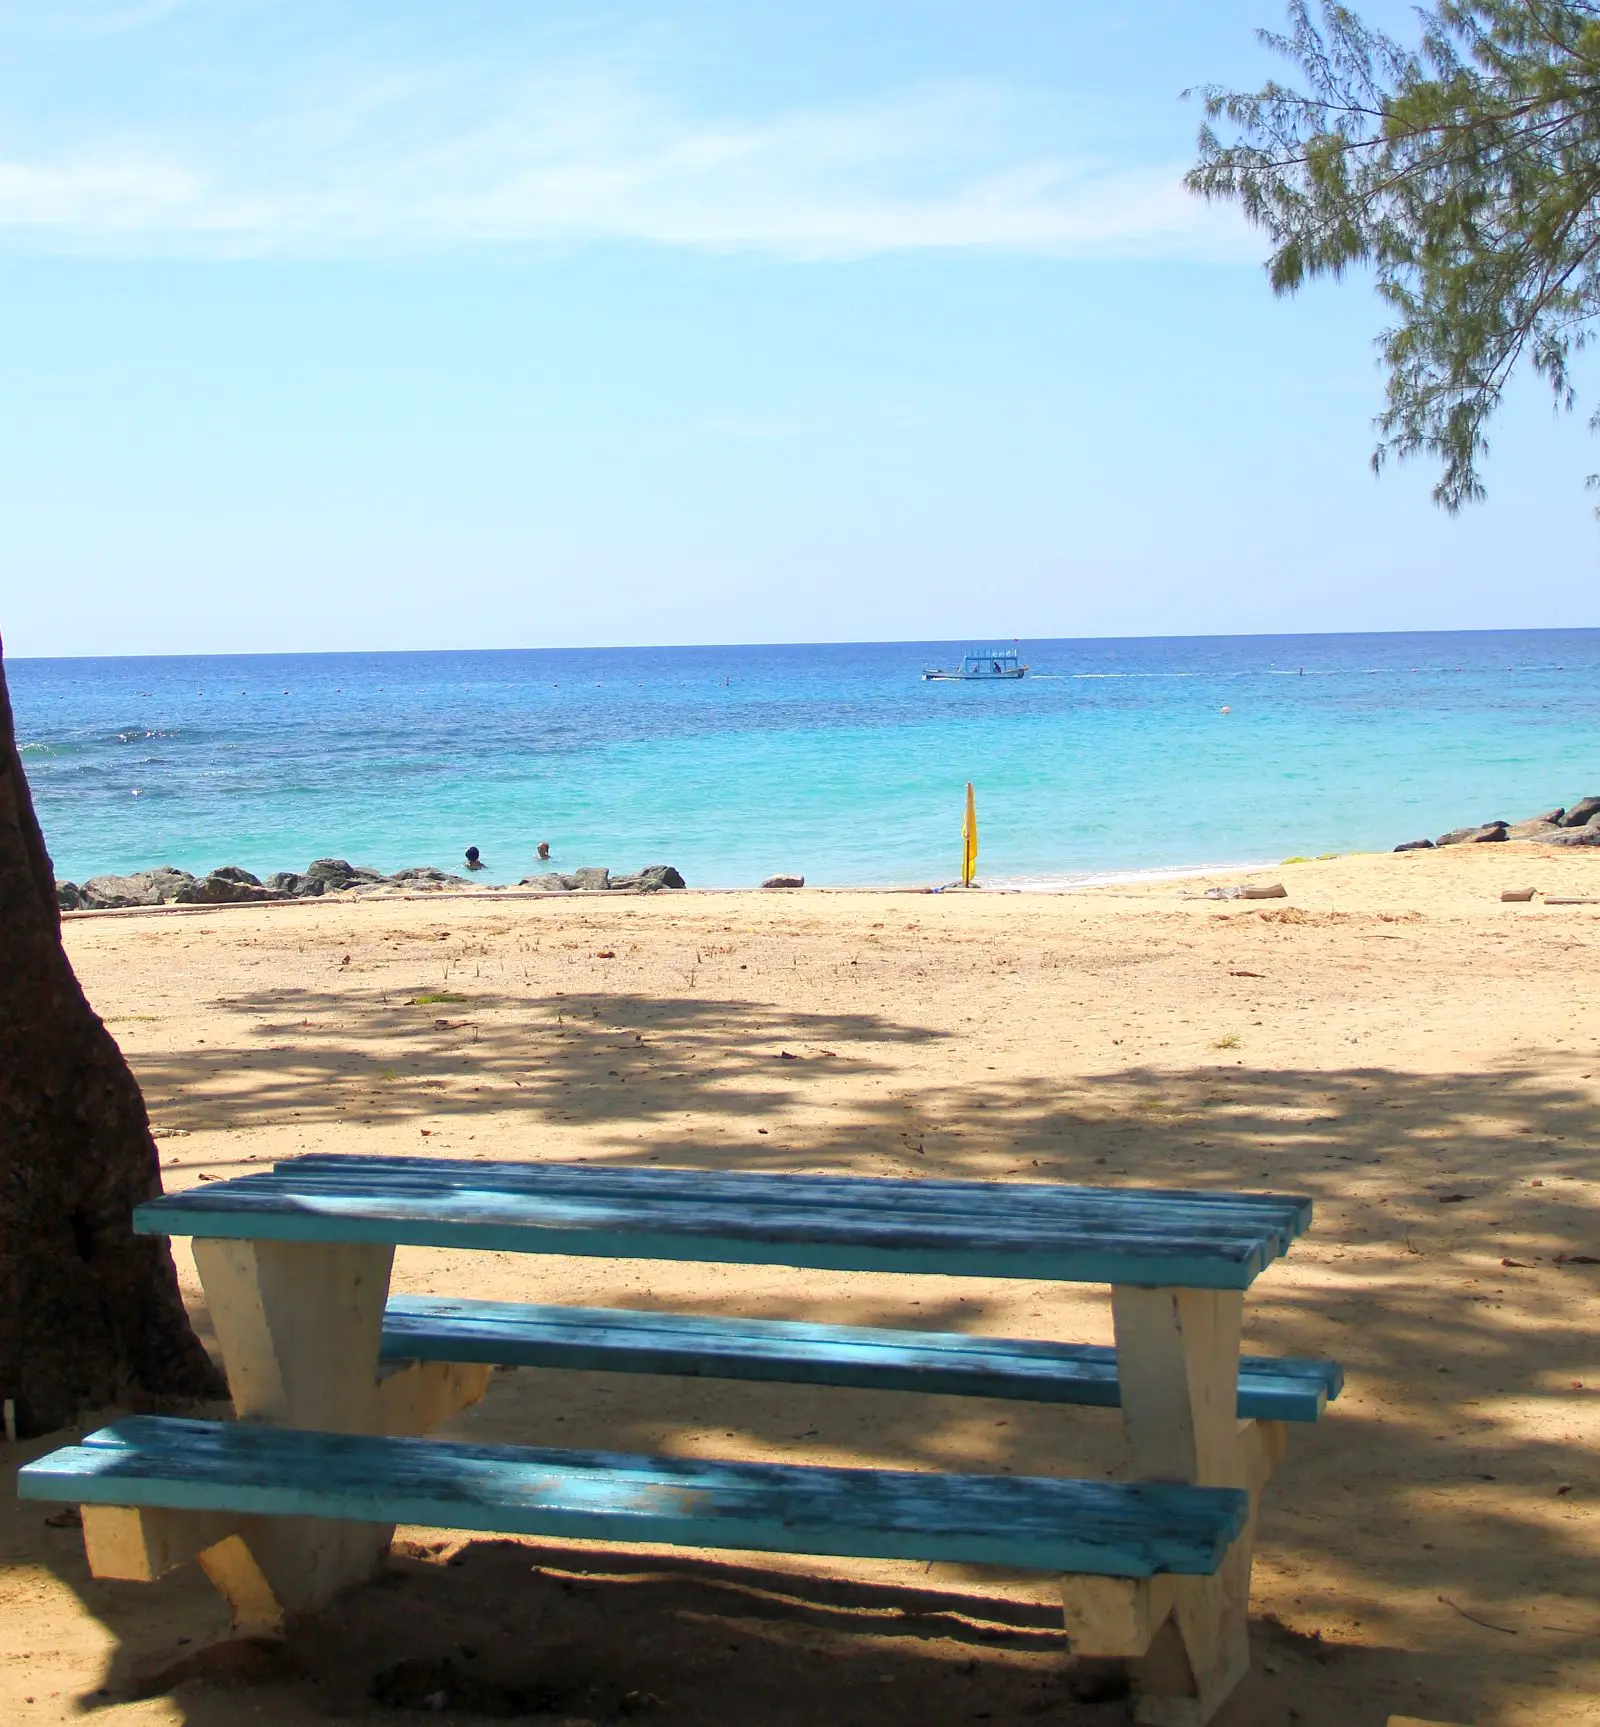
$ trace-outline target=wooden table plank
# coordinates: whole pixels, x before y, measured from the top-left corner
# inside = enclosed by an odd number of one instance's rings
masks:
[[[225,1238],[367,1242],[608,1257],[775,1264],[820,1268],[1243,1290],[1307,1225],[1312,1203],[1300,1197],[1182,1193],[1037,1184],[933,1183],[757,1174],[705,1175],[698,1171],[346,1157],[293,1160],[268,1171],[163,1197],[138,1208],[134,1226],[146,1232]]]

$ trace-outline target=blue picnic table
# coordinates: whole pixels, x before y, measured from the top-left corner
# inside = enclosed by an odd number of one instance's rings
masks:
[[[1246,1671],[1249,1573],[1257,1506],[1289,1422],[1315,1422],[1342,1383],[1336,1363],[1240,1355],[1243,1294],[1310,1224],[1310,1200],[1276,1195],[353,1156],[311,1156],[153,1200],[134,1213],[140,1231],[190,1236],[234,1401],[234,1423],[142,1417],[122,1421],[25,1468],[22,1495],[79,1502],[95,1573],[147,1579],[196,1556],[249,1630],[269,1628],[372,1573],[398,1523],[538,1536],[1022,1566],[1058,1574],[1073,1648],[1132,1660],[1141,1722],[1203,1723]],[[1118,1482],[741,1463],[441,1441],[426,1435],[485,1391],[493,1365],[692,1375],[1120,1407],[1131,1450],[1131,1479]],[[1110,1285],[1116,1346],[775,1321],[390,1295],[392,1255],[399,1245]]]

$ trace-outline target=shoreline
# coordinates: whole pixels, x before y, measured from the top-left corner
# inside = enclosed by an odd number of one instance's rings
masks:
[[[387,873],[326,856],[298,871],[275,871],[263,879],[236,865],[215,866],[203,879],[170,863],[125,873],[87,877],[82,886],[70,879],[56,878],[58,902],[63,915],[232,903],[273,903],[314,898],[391,897],[616,895],[642,891],[737,893],[751,891],[939,893],[963,887],[959,882],[818,882],[782,874],[764,882],[691,887],[674,865],[657,863],[614,877],[606,866],[582,866],[566,874],[545,859],[543,873],[497,884],[433,865],[409,866]],[[1359,856],[1432,852],[1491,843],[1534,842],[1539,848],[1600,848],[1600,796],[1588,795],[1515,823],[1499,819],[1450,830],[1436,839],[1412,838],[1378,852],[1359,849],[1279,858],[1038,872],[980,879],[973,888],[1001,894],[1069,894],[1116,886],[1133,887],[1289,868]],[[467,870],[481,871],[475,847]]]
[[[1106,898],[1151,899],[1163,888],[1204,887],[1218,880],[1271,872],[1282,878],[1293,903],[1297,881],[1315,894],[1326,870],[1473,857],[1488,863],[1515,865],[1504,886],[1520,886],[1528,865],[1571,865],[1580,886],[1591,851],[1600,869],[1600,851],[1590,847],[1559,848],[1522,838],[1487,847],[1468,845],[1404,852],[1353,851],[1316,857],[1107,872],[1070,879],[999,878],[965,889],[958,883],[808,884],[803,887],[766,888],[759,885],[665,889],[558,890],[467,882],[422,890],[370,887],[308,898],[268,898],[206,903],[175,903],[61,910],[62,924],[148,916],[167,917],[252,910],[278,912],[291,907],[339,908],[426,905],[437,907],[517,903],[564,904],[590,911],[618,901],[631,903],[748,900],[761,903],[882,897],[1044,901]],[[1591,884],[1600,895],[1600,879]]]
[[[1284,867],[1284,860],[1264,862],[1153,868],[1054,878],[997,878],[965,888],[958,882],[865,884],[809,883],[801,887],[768,888],[758,885],[656,890],[622,887],[588,892],[466,882],[420,891],[366,888],[329,896],[61,909],[62,921],[149,915],[174,915],[323,904],[469,903],[515,901],[560,901],[587,904],[652,897],[665,891],[671,898],[711,896],[864,895],[934,896],[949,893],[1067,896],[1105,887],[1207,881],[1215,876],[1247,874]],[[1384,854],[1346,853],[1344,857]]]

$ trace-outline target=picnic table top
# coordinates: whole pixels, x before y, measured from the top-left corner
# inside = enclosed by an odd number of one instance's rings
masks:
[[[1057,1185],[704,1171],[675,1168],[324,1154],[286,1160],[273,1169],[156,1198],[135,1209],[134,1225],[142,1233],[310,1242],[359,1242],[605,1257],[776,1264],[798,1267],[1243,1290],[1309,1226],[1313,1202],[1299,1196]]]

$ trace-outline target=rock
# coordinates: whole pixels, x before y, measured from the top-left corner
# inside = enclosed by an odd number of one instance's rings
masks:
[[[805,877],[779,874],[768,878],[761,883],[762,889],[782,889],[803,888],[805,884]]]
[[[1542,837],[1539,843],[1565,847],[1581,847],[1600,846],[1600,820],[1579,828],[1557,828]]]
[[[308,867],[304,875],[310,880],[319,881],[324,885],[317,892],[333,891],[342,892],[355,887],[381,884],[384,879],[380,872],[349,864],[346,860],[325,858],[314,860]]]
[[[1514,840],[1531,839],[1536,840],[1545,838],[1553,832],[1560,831],[1555,821],[1546,817],[1537,817],[1511,826],[1507,831],[1507,838]]]
[[[314,880],[303,874],[279,871],[269,875],[264,885],[269,889],[293,898],[320,896],[325,891],[326,883],[320,878]]]
[[[1395,852],[1407,852],[1425,849],[1434,849],[1434,842],[1426,837],[1397,845],[1394,849]]]
[[[444,871],[433,866],[413,866],[395,872],[386,879],[392,884],[425,889],[440,889],[448,887],[469,885],[464,877]]]
[[[1517,889],[1506,889],[1502,891],[1500,898],[1503,903],[1527,903],[1533,900],[1536,889],[1529,887]]]
[[[1440,846],[1459,844],[1488,843],[1503,841],[1508,838],[1509,824],[1503,821],[1494,821],[1475,827],[1461,828],[1440,836],[1436,844]]]
[[[1560,825],[1565,828],[1581,828],[1587,825],[1595,816],[1600,815],[1600,796],[1586,796],[1566,810],[1560,819]]]
[[[195,878],[187,872],[167,866],[123,876],[109,875],[92,878],[84,883],[81,890],[84,906],[89,909],[116,909],[172,903],[181,888],[194,882]]]
[[[579,891],[605,891],[610,883],[609,869],[602,867],[588,867],[575,870],[572,879]]]
[[[1564,809],[1559,806],[1530,819],[1531,822],[1552,825],[1560,824],[1565,813]]]
[[[82,888],[70,881],[56,881],[56,888],[59,910],[66,911],[83,910],[86,904]]]
[[[281,891],[268,888],[253,879],[242,881],[234,878],[247,872],[239,871],[226,875],[218,870],[202,880],[185,884],[175,895],[175,902],[183,904],[222,904],[280,900],[290,896]]]
[[[258,877],[252,873],[237,866],[222,866],[210,872],[210,877],[243,885],[258,887],[263,885]]]
[[[556,892],[572,891],[576,886],[575,878],[571,878],[556,872],[550,872],[534,877],[523,878],[518,885],[543,891]]]
[[[657,891],[661,889],[683,889],[686,885],[685,880],[675,867],[663,864],[644,866],[637,873],[638,885],[642,891]]]
[[[1280,883],[1264,885],[1247,885],[1209,888],[1204,891],[1203,898],[1222,900],[1257,900],[1287,898],[1287,889]]]

